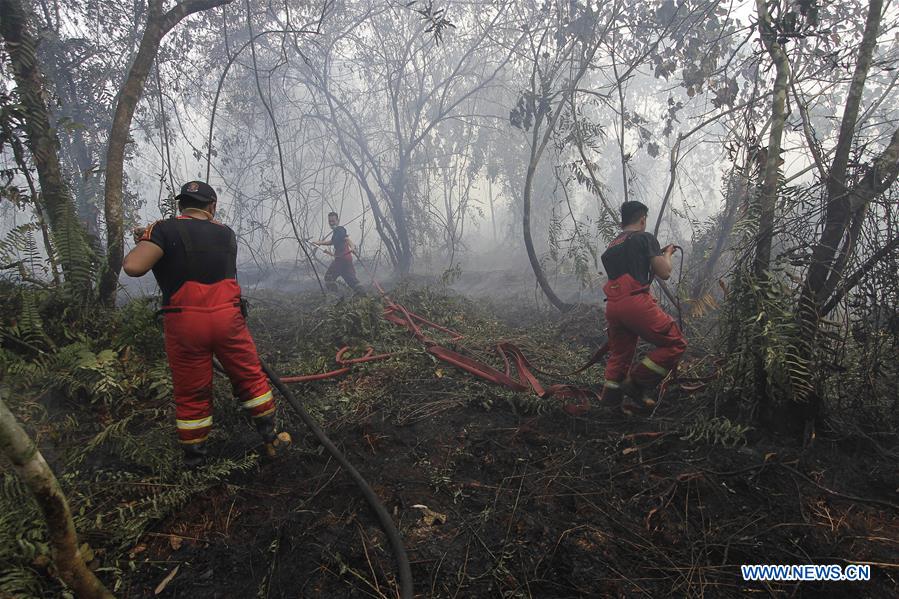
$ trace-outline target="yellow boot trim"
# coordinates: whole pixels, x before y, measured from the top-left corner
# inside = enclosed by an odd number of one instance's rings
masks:
[[[612,389],[619,389],[620,387],[620,383],[616,381],[609,380],[605,380],[604,385],[606,387]]]
[[[660,376],[665,377],[669,372],[669,370],[657,364],[647,357],[644,357],[641,363],[645,367]]]
[[[213,421],[212,416],[209,416],[204,418],[192,420],[186,420],[176,419],[176,428],[183,430],[192,430],[212,426]]]
[[[270,401],[273,397],[271,390],[255,398],[245,401],[241,404],[244,409],[251,409]]]
[[[179,443],[183,445],[189,445],[198,444],[204,442],[208,439],[208,434],[200,438],[187,440],[179,440]]]
[[[269,409],[262,413],[253,415],[252,418],[256,419],[271,415],[275,412],[275,408],[273,407]]]

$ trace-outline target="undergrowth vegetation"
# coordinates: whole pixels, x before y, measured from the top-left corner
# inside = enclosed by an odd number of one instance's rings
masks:
[[[34,289],[20,289],[4,297],[3,343],[0,352],[3,395],[52,465],[69,499],[87,560],[113,590],[121,588],[140,565],[135,549],[153,525],[178,512],[194,497],[216,487],[227,489],[234,475],[259,468],[258,441],[233,399],[226,379],[215,377],[216,398],[210,462],[198,471],[183,471],[174,432],[171,383],[153,300],[135,300],[114,312],[81,313],[65,309],[58,298]],[[358,365],[344,378],[293,387],[306,408],[334,435],[374,419],[395,426],[410,426],[462,408],[476,414],[502,409],[525,419],[560,411],[560,401],[504,390],[434,359],[406,330],[383,319],[383,301],[376,297],[322,301],[319,294],[250,293],[250,325],[262,358],[283,376],[318,373],[336,369],[336,351],[349,346],[349,357],[362,356],[368,349],[392,355],[386,360]],[[564,315],[465,299],[441,287],[399,287],[390,296],[419,315],[463,334],[457,342],[441,331],[425,330],[436,341],[503,370],[505,365],[494,347],[501,340],[518,345],[533,363],[543,383],[567,382],[599,390],[603,376],[596,367],[578,375],[563,374],[581,365],[604,338],[601,310],[586,305]],[[738,450],[752,444],[764,434],[746,416],[752,406],[754,353],[734,353],[724,362],[716,335],[701,333],[717,313],[688,322],[693,337],[690,353],[680,372],[687,377],[719,376],[710,386],[687,393],[675,384],[667,387],[659,416],[650,420],[662,438],[675,438],[696,448]],[[0,597],[68,596],[53,574],[42,517],[18,478],[6,471],[0,481]],[[773,389],[795,389],[800,374],[792,356],[795,334],[784,315],[790,302],[782,286],[765,287],[748,282],[746,290],[728,290],[731,296],[751,294],[763,309],[750,330],[761,338],[731,340],[735,347],[764,347],[765,372],[781,373],[765,382]],[[841,387],[827,400],[835,415],[845,415],[854,403],[838,399],[851,394],[850,387],[879,390],[870,409],[887,410],[884,382],[873,377],[873,368],[883,377],[893,337],[870,331],[847,338],[842,353]],[[415,464],[435,493],[456,496],[452,459],[438,464],[425,455]],[[280,403],[278,418],[295,437],[295,452],[320,452],[318,445]],[[723,302],[727,318],[747,320],[727,299]],[[852,424],[866,435],[874,429],[859,416]],[[895,430],[895,418],[880,420],[878,430]],[[378,438],[365,437],[373,452]],[[871,348],[879,348],[875,363]]]
[[[899,282],[886,264],[870,273],[871,282],[849,295],[846,304],[820,320],[816,329],[809,329],[797,315],[797,306],[801,300],[801,277],[788,251],[774,260],[761,277],[747,267],[754,247],[751,234],[734,248],[736,257],[720,309],[704,315],[693,323],[698,329],[703,321],[711,321],[716,332],[707,351],[723,358],[723,368],[714,391],[740,420],[760,425],[769,432],[785,432],[811,442],[816,433],[839,437],[860,427],[894,436],[899,430],[899,395],[895,392],[899,369],[895,356],[899,348]],[[755,225],[751,221],[738,223],[738,229],[743,235]]]
[[[27,289],[5,297],[3,333],[0,361],[3,396],[51,464],[68,498],[87,562],[117,588],[125,572],[134,565],[127,552],[149,525],[179,508],[195,494],[224,480],[232,472],[253,468],[259,459],[254,452],[224,456],[196,473],[180,469],[180,451],[174,439],[171,381],[163,350],[161,328],[156,319],[153,301],[137,300],[113,313],[99,311],[73,319],[74,310],[60,309],[59,298]],[[55,582],[43,519],[32,498],[17,477],[4,467],[0,487],[0,597],[70,596]]]
[[[89,563],[117,589],[135,562],[129,551],[149,526],[182,507],[191,497],[226,479],[231,473],[254,468],[258,461],[253,433],[232,399],[229,384],[216,376],[215,426],[210,440],[215,457],[200,472],[183,472],[174,432],[170,376],[163,349],[161,327],[153,299],[138,299],[113,312],[67,310],[59,297],[36,288],[18,287],[4,297],[3,343],[0,352],[4,397],[52,465],[69,499]],[[251,297],[250,325],[262,357],[281,375],[320,373],[337,368],[334,355],[341,347],[350,346],[350,356],[360,356],[369,348],[393,355],[389,360],[357,366],[350,377],[319,385],[297,387],[297,394],[311,413],[334,430],[379,411],[390,414],[401,424],[427,419],[453,407],[470,406],[480,410],[507,409],[529,416],[559,408],[558,404],[529,394],[507,391],[457,371],[428,354],[406,331],[382,318],[383,303],[376,297],[322,303],[321,297],[261,293]],[[455,345],[444,332],[428,330],[435,340],[463,350],[502,370],[502,360],[494,351],[495,342],[503,339],[518,344],[540,367],[565,371],[585,360],[588,352],[577,335],[601,329],[595,309],[586,309],[568,317],[571,336],[560,344],[556,317],[515,330],[495,316],[504,312],[447,293],[446,285],[435,288],[403,288],[393,291],[397,299],[424,317],[465,334]],[[37,597],[64,591],[54,579],[43,522],[35,503],[13,473],[5,472],[0,497],[0,596]],[[585,373],[572,381],[587,385],[596,377]]]

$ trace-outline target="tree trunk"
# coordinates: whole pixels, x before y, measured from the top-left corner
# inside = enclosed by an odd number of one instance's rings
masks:
[[[867,212],[867,203],[858,210],[853,212],[851,218],[849,227],[841,248],[838,254],[835,258],[831,271],[831,275],[827,280],[820,294],[822,301],[819,305],[823,305],[823,298],[829,298],[840,283],[841,277],[852,256],[855,252],[856,244],[861,233]],[[816,309],[817,313],[821,310]]]
[[[613,72],[616,82],[616,86],[619,103],[619,120],[620,128],[616,127],[616,133],[618,145],[619,155],[622,171],[622,179],[623,201],[626,202],[630,200],[628,185],[628,178],[627,165],[629,157],[625,152],[625,138],[626,112],[623,89],[624,81],[619,76],[614,52],[611,53]]]
[[[390,205],[395,229],[399,244],[398,253],[397,271],[400,276],[408,275],[411,271],[413,258],[412,253],[412,244],[409,232],[404,200],[405,196],[406,180],[409,159],[403,154],[390,181]]]
[[[83,230],[77,219],[70,191],[63,175],[58,154],[59,144],[51,124],[50,111],[44,99],[50,97],[45,88],[42,75],[38,68],[36,53],[37,41],[32,34],[20,0],[0,0],[0,30],[10,59],[19,98],[22,105],[28,146],[32,154],[41,188],[40,197],[34,200],[43,203],[53,236],[54,245],[58,253],[66,283],[84,297],[90,290],[90,263],[92,254]]]
[[[360,174],[361,169],[355,169],[354,174],[364,193],[372,212],[376,230],[383,243],[388,255],[390,261],[395,267],[398,263],[398,242],[390,224],[385,218],[377,199],[375,192],[364,178],[364,173]]]
[[[277,121],[270,103],[265,97],[259,77],[255,46],[250,3],[246,0],[247,20],[250,42],[254,79],[258,94],[263,106],[271,121],[279,160],[279,171],[285,203],[292,230],[299,246],[303,253],[319,285],[322,296],[326,295],[325,287],[320,277],[304,240],[297,227],[296,219],[294,215],[287,187],[282,146]]]
[[[528,257],[539,286],[551,303],[559,310],[565,312],[571,310],[574,306],[561,300],[554,292],[545,274],[537,256],[534,246],[531,231],[531,200],[533,180],[539,157],[535,157],[529,163],[523,193],[523,228],[524,240]],[[535,133],[537,127],[535,123]]]
[[[72,189],[75,210],[89,238],[92,245],[99,242],[99,211],[94,201],[97,190],[97,182],[95,174],[89,174],[93,166],[90,147],[81,128],[76,128],[59,136],[64,150],[60,157],[63,161],[68,157],[68,166],[75,176],[69,179]],[[58,114],[62,117],[67,117],[77,122],[83,113],[89,109],[79,100],[71,69],[67,68],[63,46],[59,38],[58,28],[54,28],[54,37],[48,42],[44,37],[45,49],[49,55],[46,65],[45,71],[59,98]],[[48,26],[52,23],[46,4],[42,2]]]
[[[826,298],[822,297],[828,277],[839,274],[831,272],[835,255],[848,226],[851,214],[851,194],[846,184],[849,157],[867,75],[876,43],[882,12],[882,0],[871,0],[864,33],[852,81],[847,98],[834,158],[826,185],[826,204],[823,229],[820,239],[813,249],[810,267],[803,285],[799,306],[799,313],[805,337],[817,331],[819,309]]]
[[[13,414],[0,397],[0,450],[12,463],[13,469],[31,491],[43,513],[48,529],[48,536],[53,560],[60,578],[73,589],[79,599],[114,599],[114,597],[86,565],[79,549],[76,532],[67,501],[53,473],[37,448],[16,420]]]
[[[106,220],[107,245],[106,268],[100,280],[100,301],[107,305],[114,305],[123,258],[124,227],[123,210],[123,188],[125,148],[130,138],[130,127],[135,110],[143,92],[145,83],[163,37],[184,18],[191,14],[229,3],[234,0],[185,0],[163,14],[163,0],[150,0],[146,27],[140,43],[138,52],[118,96],[107,148],[106,163],[106,178],[104,190],[104,212]]]
[[[680,154],[680,148],[684,137],[678,134],[678,138],[671,148],[669,156],[669,180],[656,220],[653,232],[653,236],[658,237],[659,232],[662,219],[671,197],[676,180],[677,170]]]
[[[712,279],[719,260],[724,253],[733,228],[739,206],[744,204],[748,195],[748,187],[749,183],[742,171],[730,173],[728,184],[728,191],[725,201],[725,206],[718,224],[716,238],[711,254],[704,262],[700,268],[694,280],[690,296],[691,301],[698,301],[712,284]]]
[[[569,101],[574,129],[574,141],[580,157],[590,178],[592,186],[591,190],[597,198],[597,215],[601,222],[605,217],[611,223],[617,223],[618,219],[615,212],[609,203],[602,190],[602,186],[597,177],[593,166],[588,158],[584,149],[584,138],[581,127],[578,121],[578,117],[575,102],[575,95],[571,94]],[[610,238],[605,241],[611,241]]]
[[[491,220],[493,237],[494,245],[498,241],[496,227],[496,223],[494,207],[494,198],[492,185],[492,181],[488,177],[488,194],[490,209]]]
[[[530,157],[523,192],[523,208],[522,219],[524,240],[528,257],[539,286],[551,303],[559,310],[565,312],[571,310],[574,306],[563,301],[554,293],[536,254],[531,233],[531,208],[533,181],[537,167],[564,107],[569,102],[574,106],[574,101],[563,94],[559,99],[557,106],[547,115],[541,112],[536,96],[539,90],[533,78],[537,70],[535,66],[532,76],[532,90],[535,94],[531,101],[535,117],[531,142]],[[600,44],[596,43],[581,59],[578,70],[567,83],[567,89],[565,93],[574,94],[579,82],[586,72]],[[541,128],[545,123],[545,130],[541,139],[539,133]]]
[[[825,316],[837,304],[833,297],[836,290],[841,287],[845,288],[846,282],[841,283],[844,271],[855,249],[855,243],[860,234],[862,223],[870,202],[885,191],[896,181],[899,174],[899,128],[893,134],[889,145],[868,167],[866,174],[857,184],[845,192],[851,220],[844,225],[844,234],[849,230],[839,253],[832,255],[830,265],[826,270],[831,273],[813,296],[811,286],[804,288],[804,292],[809,293],[807,298],[803,295],[800,305],[800,315],[806,331],[813,334],[817,327],[817,319]],[[874,265],[870,264],[869,269]]]
[[[10,141],[14,157],[25,178],[31,194],[35,213],[40,228],[53,282],[56,286],[61,282],[56,256],[56,252],[51,241],[51,234],[49,230],[39,194],[25,158],[25,153],[20,140],[13,133],[7,120],[0,125],[4,134]]]
[[[828,286],[828,280],[839,280],[852,252],[852,239],[846,239],[844,247],[845,259],[839,259],[837,252],[849,227],[852,214],[861,212],[871,199],[885,190],[896,177],[899,160],[899,130],[894,134],[889,146],[869,167],[868,172],[858,184],[851,188],[847,185],[849,159],[867,75],[875,47],[882,14],[882,0],[871,0],[855,69],[848,93],[833,161],[826,183],[826,203],[824,215],[824,227],[818,242],[813,249],[809,269],[802,286],[798,307],[799,332],[803,361],[811,363],[822,310],[827,294],[837,286]],[[806,431],[820,415],[822,404],[821,392],[805,392],[789,406],[786,416],[790,424],[797,427],[804,422]]]
[[[867,259],[857,270],[847,277],[820,311],[820,315],[823,319],[836,307],[846,294],[848,294],[861,280],[866,275],[872,270],[875,265],[888,256],[894,251],[899,250],[899,235],[898,235],[878,250]]]
[[[389,258],[395,269],[399,268],[400,257],[401,253],[399,239],[378,203],[378,198],[368,181],[362,158],[357,160],[351,151],[346,139],[345,133],[338,120],[337,109],[341,107],[332,94],[327,84],[327,64],[324,64],[320,75],[316,73],[318,87],[324,95],[329,111],[329,117],[321,116],[322,120],[330,122],[334,129],[337,144],[340,151],[352,168],[352,173],[363,190],[372,212],[376,229],[387,251]],[[363,145],[358,139],[354,139],[362,155]]]
[[[787,89],[790,73],[789,63],[785,52],[778,40],[765,0],[756,0],[756,6],[759,22],[759,34],[762,42],[773,61],[776,71],[773,94],[770,132],[758,202],[759,221],[755,240],[756,248],[753,266],[754,277],[761,284],[768,279],[772,245],[774,221],[778,192],[781,146],[786,115],[785,108]],[[765,365],[765,352],[754,340],[754,380],[759,422],[769,424],[772,414],[767,372]]]
[[[785,118],[785,104],[790,73],[789,63],[785,51],[778,41],[764,0],[756,0],[761,39],[773,62],[776,70],[772,108],[770,132],[762,186],[759,199],[759,223],[756,240],[756,251],[754,263],[754,273],[757,278],[762,278],[769,267],[771,252],[778,183],[780,171],[780,157]]]

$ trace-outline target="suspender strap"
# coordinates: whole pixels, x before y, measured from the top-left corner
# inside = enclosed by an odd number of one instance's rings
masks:
[[[184,247],[187,261],[187,280],[191,280],[195,278],[196,272],[196,262],[195,249],[186,226],[181,219],[175,218],[175,225]]]

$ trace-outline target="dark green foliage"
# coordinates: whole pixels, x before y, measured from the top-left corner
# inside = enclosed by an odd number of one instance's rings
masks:
[[[13,227],[0,242],[0,267],[3,271],[12,272],[21,280],[38,281],[49,277],[49,268],[40,252],[35,236],[41,227],[36,223],[27,223]]]
[[[132,348],[145,357],[160,358],[164,356],[164,347],[161,322],[157,315],[158,301],[154,298],[139,298],[130,302],[115,312],[115,335],[112,340],[114,346],[119,349]]]
[[[736,350],[729,355],[733,385],[732,391],[741,392],[752,398],[759,386],[758,376],[762,374],[766,377],[763,383],[769,395],[768,401],[778,404],[804,400],[813,390],[810,365],[803,359],[804,343],[794,314],[795,298],[792,289],[783,283],[784,266],[771,270],[766,279],[758,280],[748,271],[739,269],[733,280],[726,304],[726,328],[731,336],[728,343]],[[760,359],[765,369],[760,373],[753,367]]]
[[[684,436],[680,439],[697,443],[705,443],[713,445],[721,445],[725,447],[734,447],[747,445],[746,434],[750,429],[746,426],[734,423],[726,417],[701,417],[686,427]]]
[[[11,289],[12,293],[5,298],[10,309],[2,323],[2,345],[0,349],[0,370],[11,389],[19,391],[34,389],[45,391],[58,390],[82,404],[110,403],[138,397],[158,397],[160,387],[165,393],[165,387],[159,382],[169,375],[157,367],[164,359],[160,328],[149,303],[142,300],[126,307],[119,313],[110,313],[96,307],[89,312],[69,304],[68,294],[19,286]]]
[[[436,44],[439,45],[442,40],[443,32],[449,29],[455,29],[456,27],[446,16],[447,12],[445,8],[435,8],[432,0],[425,2],[420,2],[413,0],[406,3],[406,7],[409,8],[420,15],[423,22],[426,24],[425,33],[433,33]]]
[[[162,333],[152,301],[138,300],[114,312],[96,309],[89,318],[66,308],[63,293],[21,287],[9,287],[1,299],[7,311],[0,354],[5,396],[54,469],[72,506],[76,528],[98,553],[105,572],[118,582],[127,566],[127,551],[148,527],[184,505],[192,497],[221,482],[233,472],[251,469],[258,463],[257,454],[244,452],[213,460],[198,472],[185,472],[180,466],[181,455],[174,434],[170,376],[162,345]],[[0,594],[21,597],[67,596],[45,572],[49,554],[43,520],[33,500],[15,476],[7,472],[0,481]],[[250,429],[230,399],[230,388],[226,383],[218,394],[215,438],[246,436]]]
[[[85,301],[90,297],[91,291],[97,272],[97,266],[95,252],[89,243],[84,229],[77,217],[71,198],[67,195],[65,201],[59,206],[51,209],[55,215],[51,221],[55,223],[51,230],[51,236],[55,252],[59,255],[65,276],[65,288],[73,297]]]

